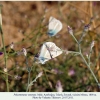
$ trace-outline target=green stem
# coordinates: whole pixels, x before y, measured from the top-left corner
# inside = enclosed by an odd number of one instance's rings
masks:
[[[13,76],[7,73],[0,70],[0,73],[2,73],[9,76],[13,77]]]
[[[78,45],[79,43],[73,34],[71,34],[74,39],[75,40]]]
[[[2,27],[1,30],[1,36],[3,45],[4,55],[5,66],[7,69],[7,58],[5,46],[3,33],[2,31]],[[8,75],[6,73],[6,82],[7,88],[7,92],[9,92],[9,88],[8,79]]]
[[[72,53],[79,54],[81,53],[73,51],[68,51],[68,53]]]
[[[47,76],[45,68],[43,68],[43,71],[45,75],[47,81],[46,83],[50,88],[50,86],[48,82],[47,84],[48,81],[49,83],[49,80],[48,76]]]
[[[28,92],[30,81],[30,72],[28,72],[28,82],[26,92]]]
[[[26,55],[26,63],[28,74],[28,82],[26,92],[28,92],[29,88],[30,81],[30,77],[31,69],[28,65],[28,60]]]
[[[78,45],[79,49],[79,52],[81,52],[81,48],[80,44],[74,35],[73,33],[72,36]]]
[[[5,66],[7,69],[7,59],[6,50],[5,46],[3,33],[1,23],[0,24],[0,30],[2,41],[4,53],[4,56]],[[8,78],[8,74],[6,74],[5,78],[6,76],[6,80],[7,92],[9,92],[9,87]],[[1,13],[1,6],[0,8],[0,15]]]
[[[95,75],[87,62],[84,57],[82,53],[80,53],[80,55],[84,61],[91,73],[95,80],[99,87],[99,83]]]
[[[97,79],[94,73],[90,67],[90,59],[91,54],[92,50],[90,50],[89,61],[89,62],[87,62],[83,55],[81,50],[81,46],[79,42],[77,40],[73,34],[72,35],[72,36],[77,43],[79,48],[79,53],[85,63],[92,75],[99,87],[100,85],[100,84]]]
[[[37,82],[35,81],[39,78],[37,77],[31,82],[30,83],[28,86],[28,87],[32,86],[34,82]]]
[[[47,76],[45,68],[43,68],[44,73],[47,81],[49,81],[48,77]]]

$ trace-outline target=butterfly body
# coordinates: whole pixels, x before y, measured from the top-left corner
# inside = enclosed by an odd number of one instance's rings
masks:
[[[47,34],[49,34],[49,36],[53,36],[58,32],[55,30],[49,30]]]

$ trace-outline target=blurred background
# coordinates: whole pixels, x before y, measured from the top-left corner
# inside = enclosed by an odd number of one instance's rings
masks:
[[[72,27],[74,34],[77,39],[80,39],[81,34],[84,28],[84,26],[90,22],[91,18],[93,18],[93,21],[89,29],[89,31],[84,38],[82,42],[82,51],[85,57],[89,53],[90,47],[91,42],[94,40],[96,41],[93,50],[91,58],[91,67],[96,76],[100,83],[100,52],[99,54],[100,48],[100,27],[99,29],[100,23],[100,2],[95,1],[87,2],[76,2],[64,1],[58,2],[48,1],[34,2],[36,1],[30,2],[26,1],[22,2],[17,1],[11,2],[12,1],[2,2],[0,0],[0,4],[4,5],[3,6],[2,9],[3,29],[4,37],[7,53],[7,61],[8,75],[10,92],[25,92],[27,87],[28,72],[26,67],[25,58],[23,55],[15,55],[14,52],[18,52],[22,50],[22,48],[27,48],[28,56],[28,65],[32,68],[31,75],[31,81],[34,80],[37,75],[42,71],[43,71],[43,75],[39,78],[37,80],[32,86],[30,90],[30,91],[35,92],[56,92],[59,87],[63,89],[64,92],[92,92],[99,91],[99,89],[95,81],[87,67],[84,63],[80,56],[76,56],[72,54],[66,54],[64,53],[56,58],[47,62],[44,65],[35,63],[34,60],[35,55],[39,53],[41,45],[46,41],[53,42],[59,47],[65,50],[73,51],[77,51],[78,50],[78,46],[72,37],[68,32],[67,27],[68,25]],[[62,30],[55,36],[51,38],[47,35],[48,28],[47,26],[50,16],[52,16],[58,19],[62,22],[63,26]],[[0,57],[0,91],[2,92],[6,91],[5,76],[2,72],[3,71],[5,67],[4,62],[4,55],[3,53]],[[13,52],[10,48],[10,45],[13,41],[14,45],[14,49]],[[2,42],[1,42],[0,43],[0,51],[3,52],[2,48]]]

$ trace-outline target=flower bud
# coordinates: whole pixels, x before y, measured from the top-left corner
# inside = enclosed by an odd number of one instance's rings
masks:
[[[68,72],[69,77],[70,76],[74,76],[75,74],[75,70],[74,69],[70,69]]]
[[[57,93],[58,92],[62,92],[63,90],[62,85],[60,80],[58,80],[56,84]]]
[[[41,77],[43,74],[43,72],[40,72],[37,76],[37,78]]]
[[[91,24],[88,24],[84,26],[84,31],[87,32],[89,31],[90,25]]]
[[[14,48],[14,44],[13,41],[10,45],[10,48],[13,49]]]
[[[7,72],[8,71],[6,67],[4,68],[4,72]]]
[[[73,35],[73,31],[71,27],[70,26],[66,27],[68,28],[68,32],[72,35]]]
[[[27,52],[25,48],[23,48],[22,51],[25,57],[26,55],[27,57]]]
[[[13,77],[17,80],[20,80],[22,78],[20,76],[16,75]]]
[[[91,48],[93,48],[95,44],[95,41],[92,41],[91,46]]]

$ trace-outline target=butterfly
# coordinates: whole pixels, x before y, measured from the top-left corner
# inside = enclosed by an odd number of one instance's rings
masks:
[[[61,53],[62,55],[62,50],[58,47],[54,44],[56,43],[50,42],[46,42],[42,45],[39,56],[38,58],[40,63],[45,64],[45,62],[60,55]]]
[[[49,21],[48,30],[47,34],[50,36],[55,36],[62,28],[62,23],[60,21],[53,17],[50,17]]]

